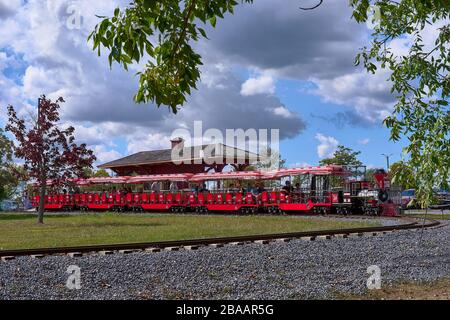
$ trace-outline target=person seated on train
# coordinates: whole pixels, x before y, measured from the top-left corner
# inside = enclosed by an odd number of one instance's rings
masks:
[[[102,194],[105,194],[106,198],[110,197],[109,196],[109,194],[104,188],[102,191]]]
[[[240,183],[241,182],[237,182],[235,190],[235,192],[244,194],[245,192],[244,186],[243,188]]]
[[[202,187],[199,191],[200,192],[209,192],[209,191],[206,186],[206,183],[204,183],[203,182]]]
[[[151,187],[151,191],[154,193],[159,193],[160,191],[160,187],[159,182],[156,182],[156,181],[152,183]]]
[[[254,187],[251,185],[250,184],[247,190],[247,192],[252,194],[254,200],[257,200],[259,196],[260,198],[260,193],[258,187]]]
[[[290,181],[286,181],[285,184],[285,186],[283,186],[281,191],[286,193],[289,194],[292,190],[291,182]]]
[[[261,184],[258,185],[258,190],[259,194],[261,194],[266,191],[264,186]]]
[[[256,201],[259,201],[261,199],[262,195],[262,194],[265,190],[265,188],[260,184],[256,184],[258,185],[254,188],[253,188],[251,192]]]
[[[292,190],[292,194],[293,192],[292,198],[293,202],[300,202],[301,198],[301,194],[300,185],[299,183],[296,183],[294,188]]]
[[[176,193],[178,190],[178,186],[176,182],[173,181],[170,183],[169,190],[171,193]]]

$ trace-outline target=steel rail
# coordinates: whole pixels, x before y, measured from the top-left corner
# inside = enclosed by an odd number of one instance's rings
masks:
[[[435,227],[440,225],[440,221],[431,220],[424,224],[417,222],[418,221],[390,226],[364,227],[360,228],[338,229],[310,231],[270,234],[251,235],[215,238],[203,238],[183,240],[176,240],[136,243],[108,244],[98,245],[62,247],[23,249],[0,250],[0,257],[13,257],[39,255],[50,255],[76,253],[84,253],[106,251],[132,250],[136,251],[151,248],[155,248],[162,249],[172,247],[201,246],[215,244],[242,243],[260,241],[267,241],[281,239],[293,239],[305,237],[309,237],[314,238],[322,236],[350,235],[353,234],[364,235],[364,233],[374,233],[388,231],[417,229]]]

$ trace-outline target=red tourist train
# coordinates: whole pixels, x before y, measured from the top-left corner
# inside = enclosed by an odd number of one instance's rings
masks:
[[[199,213],[216,212],[248,214],[264,213],[277,214],[287,213],[344,214],[358,214],[392,216],[399,214],[400,200],[400,191],[391,188],[388,176],[384,171],[380,170],[375,173],[372,180],[367,179],[364,167],[331,166],[282,169],[268,172],[252,171],[190,174],[169,174],[78,179],[73,179],[62,185],[54,185],[52,181],[48,181],[49,194],[45,196],[45,210],[65,210],[144,211],[195,212]],[[41,198],[35,195],[32,199],[33,206],[37,208]]]

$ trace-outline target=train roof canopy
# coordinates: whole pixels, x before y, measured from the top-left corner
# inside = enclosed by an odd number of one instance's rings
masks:
[[[87,179],[84,181],[81,179],[77,181],[77,184],[86,184],[85,182],[87,182],[87,184],[101,184],[109,183],[113,184],[118,183],[118,184],[122,183],[126,183],[127,181],[130,177],[122,176],[118,176],[120,177],[95,177]]]
[[[156,175],[146,175],[130,177],[127,181],[127,183],[142,183],[156,181],[188,181],[192,176],[192,174],[160,174]]]
[[[261,179],[264,177],[262,173],[258,171],[235,171],[231,172],[225,172],[209,173],[205,173],[195,174],[189,181],[203,181],[220,180],[235,179],[239,180],[244,180]]]
[[[346,175],[349,173],[343,166],[335,165],[330,165],[328,166],[314,166],[295,168],[289,168],[276,170],[265,173],[265,177],[269,179],[272,178],[279,178],[283,177],[303,174],[324,175],[328,174],[341,175]]]

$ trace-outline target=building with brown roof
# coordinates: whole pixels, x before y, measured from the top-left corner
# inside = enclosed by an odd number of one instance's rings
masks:
[[[184,147],[184,141],[181,137],[171,140],[172,148],[168,149],[139,152],[98,166],[99,168],[110,169],[118,175],[123,176],[136,174],[140,175],[157,174],[184,173],[198,173],[211,171],[222,172],[225,166],[230,165],[237,171],[242,171],[251,164],[258,160],[258,155],[238,148],[232,147],[222,144],[211,144],[199,146]]]

